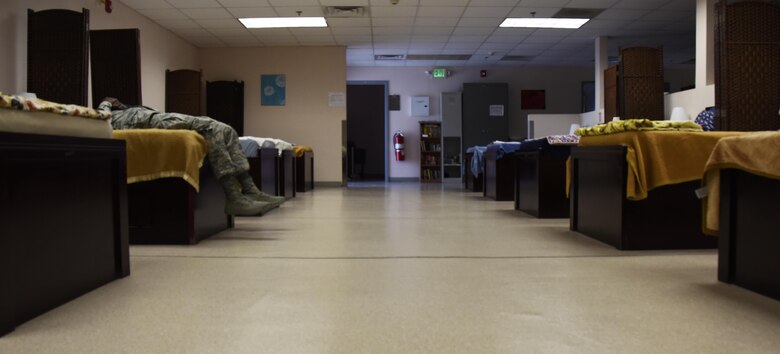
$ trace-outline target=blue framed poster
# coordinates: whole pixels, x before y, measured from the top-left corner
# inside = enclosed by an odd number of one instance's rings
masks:
[[[285,105],[286,97],[286,76],[283,74],[272,74],[270,75],[261,75],[261,105],[277,106],[281,106]]]

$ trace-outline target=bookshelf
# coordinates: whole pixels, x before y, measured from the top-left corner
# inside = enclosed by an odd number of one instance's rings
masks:
[[[421,149],[420,168],[420,182],[425,183],[440,183],[442,180],[442,152],[441,129],[441,122],[437,121],[420,121],[420,145]]]

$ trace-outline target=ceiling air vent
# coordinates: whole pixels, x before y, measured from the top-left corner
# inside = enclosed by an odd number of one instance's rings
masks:
[[[590,19],[594,18],[606,9],[588,8],[562,8],[556,13],[551,17],[556,18],[579,18]]]
[[[421,54],[417,54],[413,55],[407,55],[406,60],[423,60],[427,61],[436,60],[454,60],[465,61],[470,59],[472,55],[465,54],[467,55],[460,55],[454,54],[450,55],[446,54],[435,54],[431,55]]]
[[[384,54],[382,55],[375,55],[374,58],[376,60],[404,60],[407,56],[403,54]]]
[[[324,7],[323,11],[326,17],[364,17],[367,13],[366,8],[362,6],[328,6]]]

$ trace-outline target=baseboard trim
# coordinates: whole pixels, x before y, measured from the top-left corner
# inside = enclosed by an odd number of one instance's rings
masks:
[[[390,177],[389,180],[389,182],[418,182],[421,180],[417,177]]]
[[[343,187],[342,182],[338,181],[315,181],[314,184],[315,188],[318,187],[330,188],[331,187]]]

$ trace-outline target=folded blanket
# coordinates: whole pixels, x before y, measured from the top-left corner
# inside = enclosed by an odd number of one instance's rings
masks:
[[[183,179],[199,191],[199,169],[202,165],[207,152],[207,144],[204,138],[195,131],[185,130],[140,129],[114,130],[113,135],[114,139],[126,140],[128,183],[133,183],[169,177],[179,177]]]
[[[294,147],[293,145],[294,156],[297,157],[303,157],[305,152],[313,152],[313,148],[309,146],[303,145],[295,145]]]
[[[36,98],[28,98],[16,95],[6,95],[0,92],[0,108],[13,109],[25,111],[35,111],[48,112],[63,115],[102,120],[108,120],[111,116],[111,112],[99,111],[86,107],[70,104],[64,104],[52,102]]]
[[[290,150],[294,147],[292,144],[286,141],[279,139],[259,137],[249,136],[239,137],[239,140],[245,139],[249,139],[254,140],[258,144],[260,148],[268,147],[271,145],[279,150],[280,156],[282,150]]]
[[[702,127],[691,121],[660,121],[645,119],[628,119],[630,120],[611,121],[605,124],[600,124],[592,127],[584,128],[580,128],[575,131],[575,135],[584,136],[605,135],[633,131],[702,131]]]
[[[577,135],[550,135],[545,138],[550,145],[576,145],[579,143],[580,137]]]
[[[471,147],[468,147],[466,153],[472,153],[473,155],[471,159],[471,164],[470,169],[474,177],[478,177],[482,173],[483,163],[482,155],[487,150],[486,146],[475,146]]]
[[[780,179],[780,132],[759,132],[751,134],[720,139],[715,146],[706,164],[704,172],[704,184],[708,190],[708,194],[704,202],[704,233],[716,235],[719,228],[720,176],[720,170],[727,168],[740,169],[759,176],[776,179]]]
[[[636,131],[596,136],[582,136],[579,146],[608,146],[623,145],[627,147],[626,159],[628,166],[626,190],[626,195],[629,200],[641,200],[646,198],[649,191],[661,186],[698,180],[702,178],[705,165],[715,145],[723,137],[748,134],[743,132],[697,132],[675,131]]]

